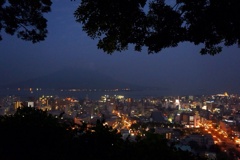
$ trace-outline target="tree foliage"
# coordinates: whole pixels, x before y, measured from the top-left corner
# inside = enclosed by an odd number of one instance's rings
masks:
[[[125,141],[121,138],[121,134],[115,130],[103,124],[103,122],[98,120],[95,126],[88,127],[84,124],[77,129],[62,122],[60,124],[60,119],[48,114],[47,112],[30,107],[24,107],[17,110],[17,111],[14,115],[6,116],[0,116],[0,139],[1,143],[0,148],[0,159],[12,159],[10,160],[19,159],[58,159],[62,160],[69,159],[90,159],[97,160],[101,159],[110,160],[115,159],[119,160],[126,159],[161,159],[165,160],[172,159],[182,160],[187,159],[196,159],[197,157],[188,152],[174,149],[167,145],[167,141],[160,135],[148,132],[145,137],[136,142],[130,141],[128,139]]]
[[[80,5],[74,13],[77,21],[83,25],[83,30],[93,39],[99,39],[98,44],[98,48],[102,49],[106,52],[110,54],[115,51],[121,51],[127,49],[128,45],[133,44],[136,50],[140,52],[143,46],[147,47],[149,53],[155,53],[160,52],[163,48],[175,47],[182,42],[190,42],[196,45],[203,44],[204,46],[199,53],[204,54],[209,54],[214,55],[221,52],[222,48],[221,45],[230,46],[240,43],[240,9],[240,1],[236,0],[201,0],[197,1],[187,0],[176,0],[175,5],[168,4],[163,0],[152,0],[147,5],[147,0],[82,0]]]
[[[204,46],[200,51],[201,54],[207,54],[214,55],[222,51],[222,46],[231,46],[237,44],[240,46],[240,0],[175,0],[175,4],[171,3],[167,0],[81,0],[80,4],[74,13],[77,22],[81,23],[84,31],[93,39],[98,39],[97,47],[110,54],[116,51],[122,51],[128,49],[128,45],[133,45],[136,51],[141,51],[143,47],[147,48],[149,53],[157,53],[166,48],[174,47],[183,42],[189,42],[198,45]],[[51,10],[51,0],[0,0],[0,33],[3,29],[7,33],[12,35],[16,34],[20,38],[34,43],[44,40],[47,34],[47,21],[43,15]]]
[[[24,40],[31,41],[34,43],[41,41],[45,39],[48,31],[47,30],[47,20],[48,19],[44,18],[43,14],[48,12],[51,11],[51,4],[52,4],[51,0],[0,0],[0,33],[2,29],[3,30],[8,34],[12,35],[17,34],[18,37]],[[0,36],[0,41],[2,38],[0,34]]]
[[[29,107],[24,107],[18,109],[14,115],[6,116],[0,116],[0,139],[1,143],[0,150],[0,159],[60,159],[64,156],[65,150],[68,143],[67,142],[71,137],[71,133],[66,130],[66,125],[61,124],[56,118],[50,115],[45,111],[44,111]]]

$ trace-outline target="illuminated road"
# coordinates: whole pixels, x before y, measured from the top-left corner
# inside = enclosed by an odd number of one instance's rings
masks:
[[[121,130],[122,129],[128,129],[128,131],[133,123],[128,117],[127,115],[122,114],[119,112],[114,110],[113,113],[114,114],[120,118],[122,120],[118,121],[117,121],[112,125],[113,129]]]
[[[214,140],[214,143],[219,145],[223,151],[227,152],[230,149],[235,149],[240,155],[240,147],[239,149],[236,145],[237,143],[233,140],[229,139],[227,135],[224,131],[220,129],[214,129],[216,128],[212,127],[212,124],[208,124],[210,123],[206,124],[202,125],[202,126],[204,129],[205,133],[211,134]]]

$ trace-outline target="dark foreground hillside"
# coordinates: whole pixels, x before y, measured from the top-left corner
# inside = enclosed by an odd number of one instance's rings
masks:
[[[13,116],[0,116],[0,159],[14,160],[17,159],[32,159],[36,160],[55,159],[61,160],[70,159],[101,159],[108,160],[112,159],[117,160],[137,160],[141,159],[158,160],[180,160],[203,159],[199,157],[195,156],[188,152],[181,151],[168,146],[166,140],[159,135],[151,133],[147,133],[145,138],[137,141],[138,142],[132,142],[128,140],[124,141],[117,132],[109,127],[103,125],[102,121],[98,120],[95,126],[89,127],[85,124],[77,127],[69,121],[60,121],[61,117],[56,118],[44,111],[28,107],[24,107],[18,110]]]

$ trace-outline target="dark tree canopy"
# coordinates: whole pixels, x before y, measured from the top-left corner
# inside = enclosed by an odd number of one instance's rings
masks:
[[[84,31],[93,39],[98,39],[98,48],[110,54],[116,51],[122,51],[128,49],[128,45],[134,45],[136,51],[141,51],[142,47],[146,47],[149,53],[156,53],[166,48],[175,47],[180,43],[185,42],[189,42],[196,45],[203,44],[203,47],[199,53],[214,55],[222,51],[222,46],[231,46],[237,44],[240,46],[240,0],[176,0],[175,3],[170,5],[167,0],[87,0],[81,0],[80,4],[74,13],[77,22],[81,23]],[[47,21],[43,15],[51,10],[51,0],[0,0],[0,34],[2,30],[11,35],[17,34],[18,37],[24,40],[32,41],[33,43],[41,41],[45,39],[47,34]]]
[[[12,35],[17,34],[18,37],[24,40],[31,41],[34,43],[41,41],[45,39],[48,31],[47,30],[47,21],[44,17],[43,14],[48,12],[51,11],[51,4],[52,4],[51,0],[0,0],[0,32],[3,30],[8,34]],[[2,39],[1,34],[0,35],[0,40]]]
[[[119,160],[127,159],[136,160],[142,159],[163,160],[175,159],[178,160],[189,160],[200,159],[189,152],[178,150],[167,145],[167,141],[160,135],[152,133],[146,133],[147,136],[137,142],[122,139],[120,133],[110,127],[103,125],[103,121],[98,120],[94,126],[84,124],[77,126],[61,119],[51,115],[44,111],[30,107],[26,107],[19,108],[14,115],[10,115],[0,116],[0,143],[1,141],[0,150],[0,159],[14,160],[19,159],[28,159],[41,160],[50,159],[67,160],[71,159],[112,160],[112,159]]]
[[[160,52],[163,48],[175,47],[182,42],[190,42],[196,45],[200,44],[204,44],[204,48],[201,49],[200,53],[214,55],[221,52],[221,45],[230,46],[236,44],[240,44],[240,1],[238,0],[183,0],[176,0],[175,5],[169,5],[163,0],[152,0],[147,5],[147,0],[82,0],[81,4],[75,12],[76,21],[83,24],[83,29],[92,39],[99,38],[98,47],[106,52],[110,54],[115,51],[121,51],[127,49],[128,45],[131,44],[135,45],[135,50],[140,51],[143,46],[147,47],[149,53],[155,53]]]

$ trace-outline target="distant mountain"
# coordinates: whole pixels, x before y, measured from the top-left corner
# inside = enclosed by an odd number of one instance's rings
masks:
[[[69,89],[73,88],[86,89],[106,89],[123,88],[140,89],[145,87],[140,86],[132,84],[125,83],[120,81],[118,81],[106,75],[100,73],[96,71],[79,69],[71,69],[67,68],[53,73],[48,75],[15,83],[10,84],[2,86],[5,88],[38,88],[59,89]]]

